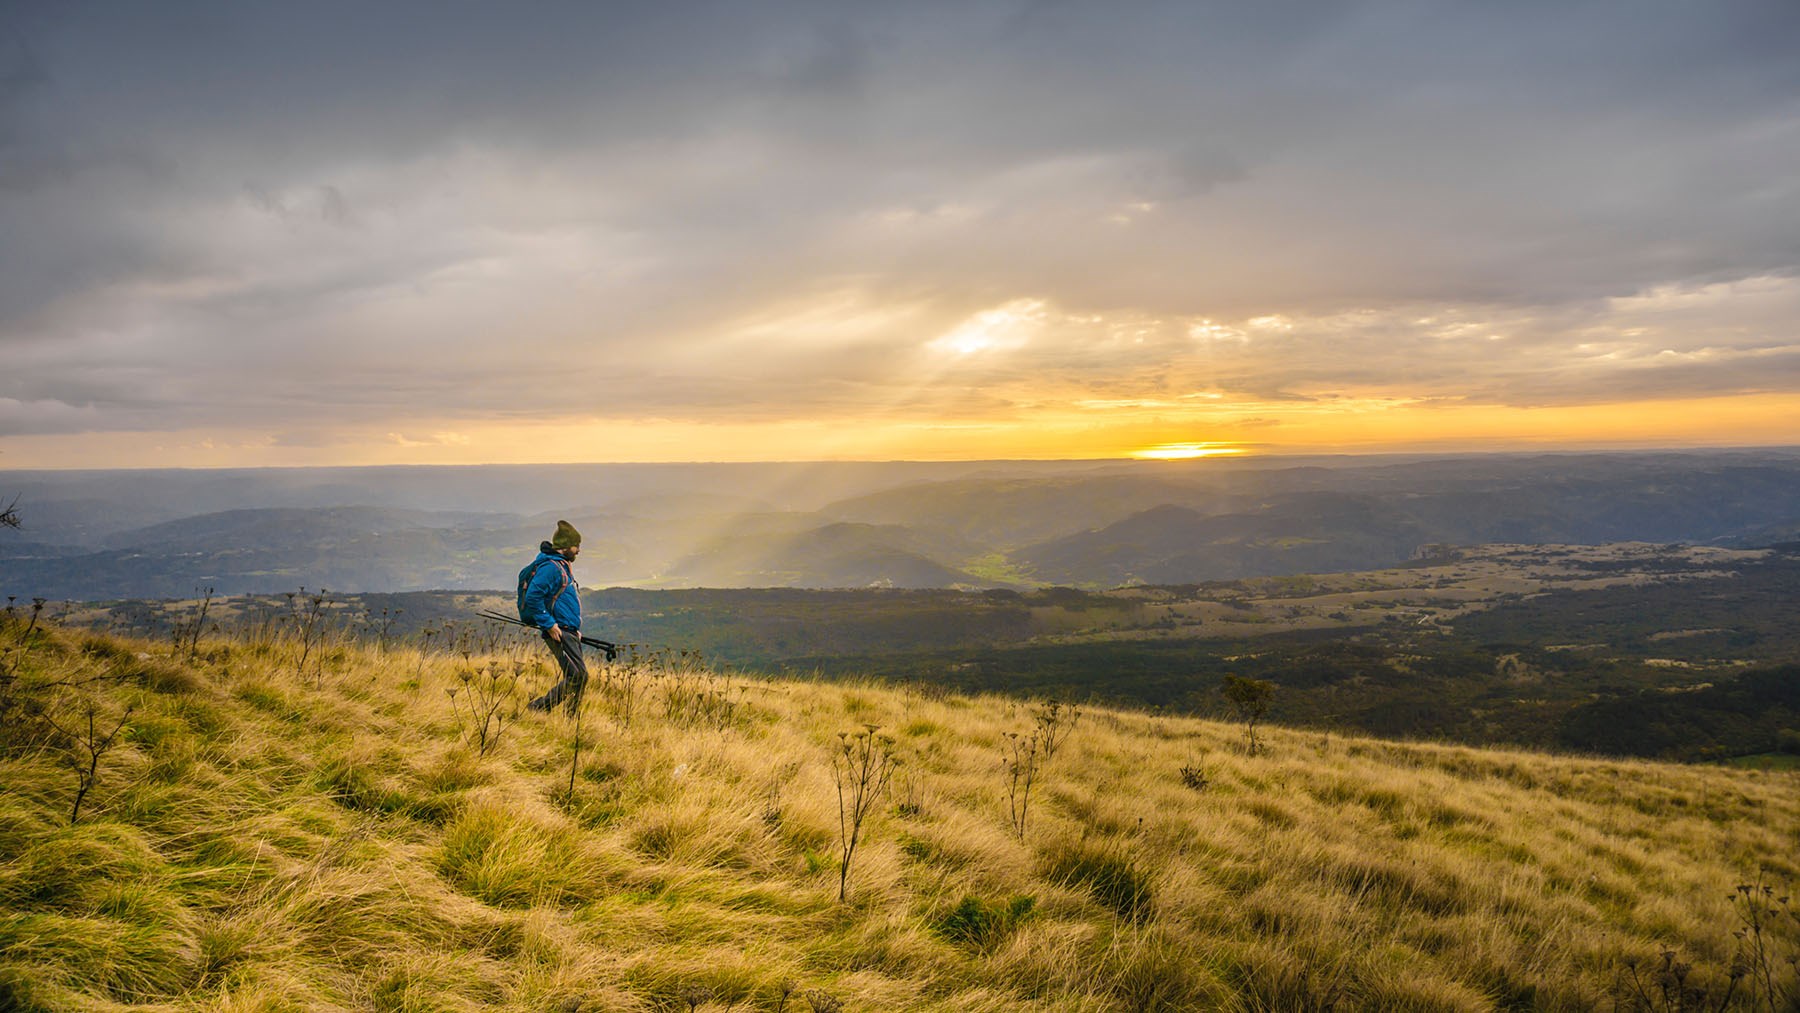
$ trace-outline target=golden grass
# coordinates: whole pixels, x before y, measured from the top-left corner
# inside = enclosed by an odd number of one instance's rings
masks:
[[[722,727],[715,711],[668,711],[653,677],[629,729],[615,720],[599,685],[585,707],[583,758],[569,792],[570,721],[524,714],[484,757],[472,748],[447,695],[474,660],[334,646],[323,675],[299,676],[284,644],[203,643],[197,659],[170,658],[148,643],[54,631],[29,647],[0,627],[21,699],[58,678],[97,681],[38,694],[60,707],[91,698],[110,716],[133,708],[124,743],[106,755],[78,825],[67,825],[75,779],[57,742],[16,723],[0,758],[0,1008],[28,1010],[773,1010],[808,1011],[806,992],[820,989],[853,1010],[1608,1009],[1628,963],[1651,964],[1665,945],[1693,965],[1692,982],[1722,995],[1738,940],[1740,882],[1800,883],[1800,775],[1399,743],[1267,728],[1265,752],[1243,756],[1236,726],[1093,709],[1040,775],[1024,840],[1013,835],[999,760],[1004,734],[1031,730],[1031,705],[998,698],[938,697],[873,685],[685,680],[680,693],[724,691],[737,703]],[[849,902],[836,902],[837,802],[829,765],[836,734],[869,723],[896,737],[908,758],[851,869]],[[1790,919],[1769,938],[1780,954],[1800,952],[1800,929]],[[1183,785],[1180,769],[1198,763],[1208,775],[1203,789]]]

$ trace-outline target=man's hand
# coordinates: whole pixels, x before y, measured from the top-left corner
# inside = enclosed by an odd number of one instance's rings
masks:
[[[562,632],[558,625],[554,625],[548,629],[548,635],[552,641],[560,643],[562,639]]]

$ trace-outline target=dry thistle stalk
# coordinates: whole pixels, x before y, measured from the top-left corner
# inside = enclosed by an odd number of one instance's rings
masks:
[[[20,665],[39,631],[38,627],[46,602],[45,598],[35,597],[25,626],[7,646],[4,654],[0,656],[0,716],[4,716],[13,702],[13,691]],[[9,596],[6,614],[10,626],[14,617],[13,598]]]
[[[1053,698],[1040,708],[1035,709],[1033,713],[1036,735],[1040,742],[1043,761],[1048,762],[1063,745],[1078,723],[1081,713],[1078,707],[1070,706],[1066,707],[1059,701]]]
[[[1776,953],[1778,926],[1785,921],[1791,926],[1800,924],[1800,912],[1790,906],[1790,896],[1763,882],[1760,875],[1755,883],[1740,883],[1730,899],[1742,925],[1732,933],[1739,945],[1733,980],[1740,976],[1748,976],[1752,998],[1760,998],[1770,1010],[1800,1008],[1800,950],[1794,950],[1784,958]]]
[[[190,659],[198,655],[198,641],[204,629],[215,590],[211,585],[203,588],[196,588],[196,592],[200,595],[197,613],[188,619],[176,621],[173,625],[173,642],[175,651],[187,654]]]
[[[832,756],[832,767],[839,800],[841,858],[840,865],[839,902],[847,900],[847,879],[865,820],[886,788],[895,769],[901,761],[894,751],[895,739],[877,733],[878,726],[865,723],[863,731],[855,733],[843,732],[838,733],[838,745]]]
[[[1006,734],[1006,744],[1003,748],[1001,762],[1003,774],[1006,780],[1010,823],[1016,836],[1023,842],[1027,822],[1030,794],[1035,781],[1041,757],[1041,746],[1037,732],[1025,737],[1010,732]]]
[[[322,588],[315,594],[307,596],[303,586],[300,590],[301,602],[296,618],[296,626],[301,639],[301,650],[295,673],[304,679],[309,659],[316,648],[322,648],[326,630],[322,620],[325,609],[332,604],[328,591]],[[322,656],[318,662],[315,678],[315,689],[323,686],[324,662]],[[295,599],[290,594],[289,601],[292,607]]]
[[[484,756],[497,745],[507,723],[518,716],[517,689],[525,663],[515,660],[508,669],[500,662],[490,662],[479,667],[465,665],[456,672],[460,685],[446,689],[451,701],[453,714],[462,726],[465,740],[477,747],[478,755]]]

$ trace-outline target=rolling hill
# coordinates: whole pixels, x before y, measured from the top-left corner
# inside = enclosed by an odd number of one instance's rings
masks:
[[[1042,462],[957,466],[596,466],[566,469],[324,469],[318,474],[203,476],[150,472],[135,481],[97,475],[0,477],[5,488],[21,490],[26,529],[0,531],[0,593],[77,600],[187,595],[205,585],[230,593],[291,591],[303,573],[337,590],[369,592],[502,588],[558,517],[571,519],[586,535],[583,581],[592,586],[1107,586],[1133,581],[1172,583],[1391,566],[1428,544],[1597,544],[1621,541],[1754,545],[1789,539],[1800,519],[1800,454],[1764,451],[1304,461],[1257,459],[1199,464]]]
[[[579,720],[514,710],[548,675],[534,644],[465,657],[335,643],[200,640],[190,648],[37,627],[14,615],[0,620],[7,718],[0,728],[0,1004],[6,1010],[208,1010],[949,1011],[1658,1009],[1678,973],[1684,1008],[1786,1009],[1800,992],[1788,959],[1800,951],[1800,923],[1789,917],[1800,787],[1792,773],[1610,761],[1266,729],[1250,751],[1241,725],[852,684],[737,680],[669,656],[635,658],[598,676]],[[851,860],[842,850],[840,777],[864,749],[903,760],[867,808]]]
[[[855,587],[876,586],[919,588],[979,583],[978,578],[936,562],[936,558],[964,558],[974,550],[944,544],[943,539],[927,539],[903,526],[838,522],[781,532],[757,534],[736,530],[729,536],[714,538],[668,568],[664,583],[675,586],[738,587]]]
[[[1417,524],[1377,499],[1335,493],[1287,494],[1253,512],[1208,515],[1180,506],[1159,506],[1097,530],[1069,536],[1017,552],[1011,558],[1025,571],[1043,582],[1082,586],[1115,586],[1132,583],[1173,584],[1252,577],[1375,569],[1405,562],[1432,538]]]

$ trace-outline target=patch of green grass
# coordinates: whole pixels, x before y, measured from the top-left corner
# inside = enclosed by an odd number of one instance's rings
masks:
[[[238,697],[257,709],[287,721],[297,723],[305,720],[306,714],[297,704],[293,695],[266,682],[255,681],[241,684],[235,693]]]
[[[1036,903],[1035,897],[1027,895],[1012,897],[1005,901],[990,901],[971,895],[965,895],[956,906],[932,919],[930,923],[932,930],[946,940],[982,952],[990,952],[997,948],[1032,911]]]
[[[994,552],[971,558],[963,562],[961,569],[972,576],[989,581],[1009,583],[1029,587],[1042,586],[1042,582],[1034,580],[1027,572],[1008,559],[1004,553]]]

